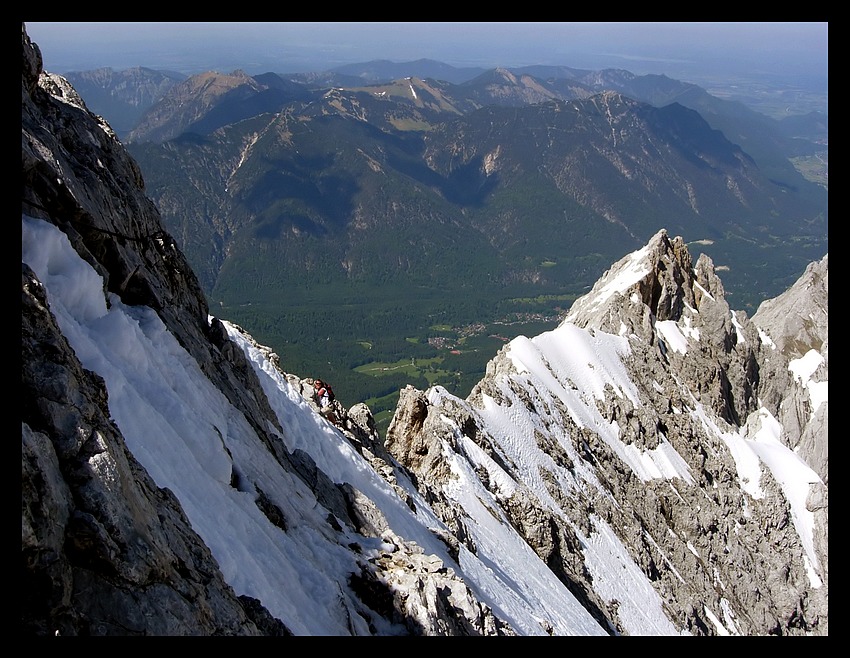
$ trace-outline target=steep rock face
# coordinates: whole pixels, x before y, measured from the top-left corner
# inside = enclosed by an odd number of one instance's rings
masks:
[[[28,267],[22,266],[22,385],[25,403],[22,414],[22,550],[25,598],[20,628],[25,634],[98,635],[130,634],[181,635],[265,635],[250,618],[266,623],[261,607],[240,600],[223,578],[215,560],[190,525],[175,498],[166,490],[158,489],[128,451],[109,414],[105,387],[98,377],[83,369],[52,317],[41,286]],[[61,82],[42,74],[40,53],[23,30],[22,109],[23,212],[59,218],[72,243],[104,277],[110,288],[129,303],[146,303],[159,310],[174,331],[199,355],[207,344],[204,361],[211,363],[216,350],[205,336],[206,307],[190,268],[161,227],[155,207],[143,194],[140,172],[108,129],[85,109],[78,96],[66,88],[58,97],[50,96],[38,82],[55,91]],[[264,632],[287,633],[278,621]]]
[[[759,394],[763,402],[780,420],[785,432],[782,440],[792,449],[799,449],[801,455],[818,473],[824,482],[828,484],[828,445],[827,402],[818,405],[816,392],[808,390],[828,381],[828,254],[820,261],[809,266],[795,286],[778,297],[763,303],[751,319],[765,337],[765,375]],[[812,381],[807,387],[799,371],[787,367],[792,362],[804,368],[802,375],[811,373]]]
[[[263,635],[251,618],[251,609],[244,606],[224,580],[211,553],[192,529],[175,498],[167,491],[157,487],[128,451],[108,412],[105,387],[96,375],[83,369],[48,310],[43,289],[26,266],[22,272],[22,450],[22,520],[23,598],[20,633],[33,635]]]
[[[789,359],[761,340],[754,324],[743,314],[731,313],[710,259],[702,255],[694,267],[683,243],[660,231],[647,246],[614,265],[586,297],[576,301],[560,329],[532,340],[515,339],[489,364],[487,376],[464,402],[440,391],[404,391],[386,438],[389,451],[415,474],[419,486],[450,525],[459,526],[448,464],[454,459],[469,460],[468,440],[492,458],[492,467],[480,476],[498,506],[537,553],[603,623],[620,632],[617,605],[604,595],[592,573],[594,534],[616,532],[664,602],[665,613],[678,627],[695,634],[828,634],[828,492],[826,480],[812,473],[807,507],[815,527],[811,550],[795,522],[781,476],[763,465],[755,483],[742,476],[735,456],[737,437],[753,441],[768,420],[759,398],[764,394],[779,417],[796,414],[783,428],[782,440],[792,449],[806,436],[812,469],[826,473],[825,404],[813,414],[789,375]],[[798,346],[826,345],[826,260],[803,278],[785,298],[759,312],[767,325],[770,310],[797,338]],[[620,344],[621,363],[604,364],[605,371],[626,369],[631,386],[624,390],[614,377],[596,392],[579,388],[580,355],[609,340]],[[788,320],[802,291],[816,302],[805,330]],[[537,474],[523,472],[534,453],[541,455]],[[542,478],[544,494],[521,485]],[[825,354],[817,372],[826,381]],[[516,487],[506,496],[505,477]],[[522,437],[535,447],[518,449]],[[539,357],[537,368],[526,365]]]
[[[794,286],[780,296],[761,305],[752,319],[763,339],[760,396],[762,403],[780,421],[782,442],[797,453],[817,473],[821,480],[810,485],[805,506],[814,513],[814,543],[820,555],[825,582],[828,571],[828,253],[821,261],[811,264]]]
[[[105,380],[83,367],[52,313],[44,288],[31,268],[22,261],[22,553],[24,586],[21,631],[26,635],[288,635],[293,633],[257,599],[236,593],[171,490],[159,488],[133,455],[111,414]],[[373,503],[350,485],[336,483],[303,451],[289,451],[281,440],[282,429],[251,364],[220,321],[209,317],[206,302],[188,262],[162,227],[158,212],[145,194],[140,171],[105,122],[88,111],[82,99],[63,78],[43,73],[39,49],[22,29],[22,215],[49,222],[63,231],[73,248],[104,280],[104,299],[153,309],[163,324],[250,427],[273,463],[298,482],[302,493],[327,510],[328,536],[382,537],[384,550],[378,557],[360,557],[357,542],[345,546],[360,568],[347,578],[340,605],[347,606],[350,634],[513,635],[513,630],[483,605],[458,574],[415,542],[395,535]],[[342,414],[352,442],[393,480],[394,465],[380,444],[371,415],[364,404]],[[286,527],[279,506],[255,483],[240,485],[256,493],[255,504],[271,525]],[[231,487],[243,478],[234,462]]]

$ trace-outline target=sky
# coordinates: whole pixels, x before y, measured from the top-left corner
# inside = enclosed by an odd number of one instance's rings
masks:
[[[128,448],[160,487],[168,487],[178,498],[192,525],[212,551],[227,581],[237,593],[257,598],[296,635],[348,635],[351,620],[340,600],[351,596],[346,576],[357,569],[348,541],[358,541],[368,557],[389,549],[394,536],[412,540],[456,571],[485,603],[523,635],[545,635],[539,620],[547,619],[556,635],[607,635],[509,525],[495,520],[492,493],[483,487],[476,472],[484,469],[506,496],[516,484],[458,428],[455,435],[464,453],[446,454],[455,479],[454,500],[468,515],[467,527],[479,551],[474,555],[463,547],[456,563],[429,528],[445,527],[401,472],[398,481],[415,502],[415,513],[354,449],[341,432],[323,418],[268,360],[268,352],[223,318],[230,337],[245,351],[283,428],[280,438],[289,450],[304,449],[334,482],[348,482],[378,504],[393,531],[380,538],[342,537],[328,526],[325,510],[301,480],[278,467],[244,417],[214,387],[150,308],[126,306],[111,294],[107,308],[102,278],[73,250],[65,235],[50,223],[22,215],[22,257],[44,284],[52,313],[84,366],[102,376],[107,386],[110,412],[125,438]],[[510,342],[508,354],[519,375],[540,393],[562,400],[580,427],[594,427],[640,478],[693,479],[684,462],[667,443],[647,452],[622,444],[611,424],[600,415],[596,402],[608,384],[628,397],[638,396],[621,360],[628,347],[627,338],[583,330],[567,322],[535,338],[519,337]],[[619,599],[619,616],[630,635],[680,635],[662,613],[662,602],[611,528],[595,517],[591,536],[582,537],[587,563],[598,591],[607,599]],[[760,497],[759,479],[762,465],[773,472],[790,502],[794,524],[812,561],[812,515],[804,508],[808,484],[819,477],[779,441],[779,424],[764,410],[761,431],[753,440],[718,430],[736,460],[738,475],[751,495]],[[534,415],[518,415],[524,404],[500,405],[487,397],[479,416],[510,459],[524,470],[523,480],[544,503],[551,499],[538,473],[552,459],[536,445]],[[272,524],[255,506],[257,485],[282,509],[289,526],[285,532]],[[673,349],[688,350],[689,338],[678,325],[661,323],[660,329]],[[804,383],[817,366],[819,356],[812,353],[790,366]],[[736,635],[735,620],[707,610],[719,634]],[[617,280],[622,288],[641,271],[640,251]],[[427,391],[432,405],[451,395],[439,386]],[[826,400],[826,385],[810,388],[814,405]],[[244,476],[244,492],[230,485],[234,469]],[[380,634],[397,634],[400,629],[388,626]]]
[[[46,70],[59,74],[105,67],[121,70],[136,66],[175,70],[188,75],[209,70],[228,72],[240,68],[253,75],[266,72],[292,73],[330,69],[341,65],[380,59],[402,62],[428,58],[459,67],[514,67],[543,64],[595,69],[624,68],[637,74],[662,73],[685,81],[719,71],[744,75],[795,75],[828,77],[828,22],[263,22],[183,22],[29,22],[26,31],[42,50]]]

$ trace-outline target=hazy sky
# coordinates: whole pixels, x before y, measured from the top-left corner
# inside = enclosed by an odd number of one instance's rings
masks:
[[[459,67],[514,67],[535,64],[553,64],[582,68],[624,68],[638,74],[661,73],[685,79],[720,71],[756,75],[814,75],[828,77],[828,22],[579,22],[401,23],[351,22],[182,23],[26,22],[28,35],[41,47],[46,69],[56,73],[105,67],[119,70],[136,66],[175,70],[189,74],[209,70],[230,71],[238,67],[251,74],[270,71],[286,73],[328,69],[345,64],[381,59],[403,62],[423,58],[434,59]]]

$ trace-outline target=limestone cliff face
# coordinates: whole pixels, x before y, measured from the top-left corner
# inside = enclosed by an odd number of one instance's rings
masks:
[[[778,297],[764,302],[753,316],[753,322],[765,336],[764,363],[760,398],[780,419],[785,432],[783,440],[792,449],[799,450],[801,455],[821,477],[824,483],[828,485],[828,426],[827,419],[828,401],[816,406],[798,372],[788,367],[792,363],[798,363],[812,356],[812,379],[814,384],[828,382],[828,255],[820,261],[811,264],[796,285]]]
[[[549,377],[542,379],[521,365],[528,343],[518,338],[502,350],[468,400],[459,400],[440,391],[405,390],[387,437],[389,452],[415,473],[419,486],[462,537],[463,520],[448,473],[451,460],[469,460],[469,441],[492,458],[492,468],[480,476],[498,506],[538,554],[604,624],[621,631],[617,607],[600,595],[598,581],[591,574],[593,535],[614,531],[660,594],[667,614],[678,626],[696,634],[712,633],[711,615],[722,616],[741,634],[828,634],[828,514],[826,404],[817,405],[791,363],[806,354],[818,364],[815,381],[827,382],[827,260],[813,265],[788,293],[761,308],[753,320],[730,311],[712,264],[704,255],[694,266],[683,242],[660,231],[646,247],[616,263],[585,298],[577,300],[559,330],[535,339]],[[792,529],[792,515],[779,475],[762,467],[758,494],[738,475],[730,437],[755,438],[765,419],[764,407],[783,421],[782,441],[801,455],[821,477],[813,476],[807,506],[815,522],[813,553]],[[622,362],[635,389],[624,391],[609,385],[595,398],[553,365],[582,350],[591,339],[623,339]],[[546,464],[534,475],[547,483],[542,497],[523,485],[530,480],[516,454],[516,434],[493,424],[493,418],[506,418],[532,436]],[[650,462],[672,447],[671,458],[684,460],[686,477],[664,477],[664,459],[654,471]],[[504,492],[505,477],[517,485],[508,497]]]
[[[166,490],[158,489],[129,452],[109,413],[106,388],[99,377],[83,368],[54,321],[40,283],[30,269],[22,263],[22,546],[24,599],[21,616],[21,633],[37,635],[235,635],[286,634],[286,629],[247,599],[240,599],[222,577],[216,561],[190,525],[176,499]],[[154,205],[144,196],[140,172],[110,131],[84,108],[79,98],[59,80],[42,74],[40,52],[23,31],[22,85],[22,212],[59,223],[77,249],[103,276],[109,288],[129,303],[147,304],[157,309],[176,335],[207,364],[223,358],[206,335],[206,306],[188,264],[162,229]]]
[[[288,625],[271,615],[261,600],[235,593],[173,493],[157,485],[128,449],[121,431],[110,416],[107,386],[99,376],[84,368],[53,317],[43,285],[30,267],[22,261],[22,527],[23,599],[20,631],[26,635],[291,635]],[[378,634],[376,628],[396,634],[513,635],[513,629],[496,617],[441,560],[394,533],[375,504],[350,485],[334,483],[305,453],[287,450],[280,438],[282,429],[253,370],[220,321],[209,317],[205,299],[189,264],[161,224],[159,213],[145,194],[141,173],[105,121],[89,112],[81,98],[63,78],[43,72],[39,49],[22,29],[22,214],[54,224],[67,236],[75,251],[103,277],[105,291],[129,305],[150,307],[231,405],[247,420],[272,462],[303,484],[314,504],[328,509],[328,536],[337,536],[343,526],[360,538],[381,536],[388,550],[374,561],[360,556],[356,542],[346,545],[359,567],[337,586],[339,600],[348,612],[350,634]],[[396,467],[380,444],[369,409],[361,404],[342,414],[351,441],[392,484]],[[252,483],[239,483],[257,491],[256,505],[274,526],[284,525],[280,508]]]

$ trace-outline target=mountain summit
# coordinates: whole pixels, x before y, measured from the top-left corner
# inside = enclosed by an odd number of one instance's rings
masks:
[[[61,77],[43,72],[40,52],[22,29],[22,534],[24,635],[582,635],[828,635],[828,259],[813,264],[788,292],[762,305],[752,318],[730,309],[711,259],[702,254],[694,263],[684,242],[660,229],[644,246],[613,264],[554,331],[507,342],[466,400],[438,388],[405,388],[385,437],[379,436],[366,404],[340,410],[342,429],[325,421],[312,397],[312,378],[287,372],[285,362],[235,324],[211,315],[197,279],[148,198],[139,169],[110,129]]]

